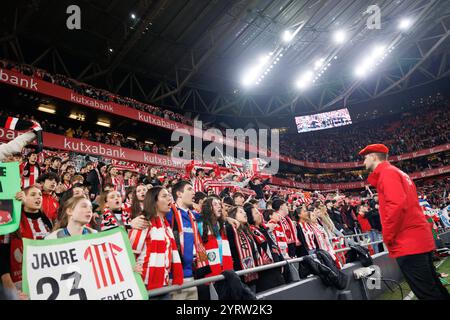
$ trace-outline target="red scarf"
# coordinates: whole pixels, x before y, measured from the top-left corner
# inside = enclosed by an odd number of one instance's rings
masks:
[[[220,261],[219,242],[215,235],[209,231],[208,234],[208,240],[204,245],[208,259],[210,268],[211,268],[211,272],[204,277],[209,277],[219,275],[226,270],[233,270],[233,262],[230,249],[228,239],[223,229],[220,234],[221,240],[222,257],[222,261]]]
[[[264,235],[256,226],[252,225],[250,225],[250,229],[252,233],[252,235],[257,244],[259,250],[260,258],[260,265],[265,265],[270,264],[274,262],[274,260],[272,256],[271,249],[269,244],[268,241]],[[266,248],[265,250],[263,247],[264,243]]]
[[[130,240],[134,252],[137,256],[136,262],[142,264],[143,269],[142,278],[148,290],[160,288],[170,284],[170,273],[172,276],[172,285],[183,285],[183,268],[174,237],[173,232],[166,219],[156,217],[150,220],[151,227],[141,230],[132,229],[129,233]]]
[[[253,240],[242,230],[238,230],[233,227],[232,228],[235,237],[236,247],[239,258],[239,262],[242,270],[253,268],[257,266],[257,261],[259,258],[258,256],[254,257],[252,247],[254,244]],[[252,273],[244,275],[245,282],[249,282],[258,279],[258,273]]]
[[[309,223],[305,222],[300,222],[300,226],[302,230],[305,237],[307,250],[311,250],[316,249],[315,239],[315,235],[313,230]]]
[[[102,231],[110,229],[122,225],[126,227],[126,228],[131,226],[131,206],[125,203],[126,204],[122,204],[121,211],[122,220],[120,223],[116,218],[114,213],[108,208],[104,208],[102,218],[101,229]]]
[[[196,272],[198,277],[202,278],[205,274],[209,274],[211,270],[210,266],[209,266],[207,254],[205,248],[202,243],[200,233],[199,234],[197,223],[194,216],[190,210],[186,211],[188,213],[192,228],[194,237],[194,263]],[[183,256],[184,250],[184,235],[182,218],[182,214],[174,204],[171,204],[171,208],[173,213],[172,222],[171,226],[174,231],[174,226],[176,222],[177,231],[179,236],[179,244],[180,255]]]
[[[284,232],[286,236],[287,244],[290,244],[295,243],[296,246],[300,245],[300,242],[297,237],[296,230],[296,229],[293,224],[291,219],[287,216],[286,217],[282,217],[280,213],[280,221],[279,223],[283,229]]]
[[[38,240],[44,239],[50,232],[52,228],[51,221],[41,212],[34,214],[28,214],[22,211],[19,229],[19,236],[12,234],[10,238],[11,245],[10,246],[10,261],[11,271],[10,273],[13,283],[20,282],[22,279],[22,270],[23,248],[23,238]],[[27,215],[32,217],[27,217]]]
[[[277,225],[273,231],[274,234],[279,248],[280,248],[281,253],[284,257],[288,257],[287,243],[285,234],[281,225],[272,220],[271,220],[268,222]]]

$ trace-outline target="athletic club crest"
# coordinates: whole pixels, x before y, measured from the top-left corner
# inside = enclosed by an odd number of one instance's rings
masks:
[[[216,257],[216,253],[214,252],[209,252],[207,255],[209,261],[213,262],[214,260],[215,262]]]

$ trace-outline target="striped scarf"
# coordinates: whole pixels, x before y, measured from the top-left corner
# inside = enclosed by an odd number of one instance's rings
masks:
[[[307,250],[311,250],[316,249],[315,236],[314,232],[310,224],[306,222],[300,222],[300,226],[302,230],[305,237],[306,244]]]
[[[32,121],[22,120],[18,118],[12,117],[6,117],[0,116],[0,126],[10,130],[24,131],[25,130],[33,130],[37,137],[37,148],[35,148],[36,152],[41,152],[43,148],[43,142],[42,129],[40,125],[36,122]]]
[[[206,251],[203,245],[196,221],[194,216],[190,210],[187,210],[192,227],[194,239],[194,257],[195,273],[197,278],[203,278],[207,274],[211,272]],[[183,258],[184,248],[184,235],[183,226],[182,215],[180,211],[174,204],[171,204],[171,208],[173,213],[171,228],[178,233],[178,242],[177,242],[180,252],[181,259]]]
[[[160,288],[170,284],[170,275],[172,275],[172,285],[183,285],[183,268],[172,230],[165,218],[156,217],[151,219],[151,227],[141,230],[133,229],[129,231],[129,237],[133,250],[137,255],[137,263],[142,264],[143,271],[142,276],[144,282],[148,290]]]
[[[119,221],[116,216],[117,213],[115,213],[108,208],[104,208],[102,216],[101,231],[107,230],[118,226],[125,226],[125,228],[130,228],[131,226],[131,206],[125,203],[123,203],[119,213],[121,217],[121,220]]]
[[[239,263],[241,267],[241,270],[244,270],[256,267],[259,257],[257,253],[257,249],[255,244],[251,238],[242,230],[238,230],[232,227],[236,244],[236,247],[239,258]],[[258,279],[258,273],[252,273],[244,275],[245,282],[249,282]]]
[[[284,232],[286,236],[287,244],[290,244],[295,243],[296,246],[300,245],[300,242],[297,237],[296,230],[296,229],[293,224],[292,221],[289,217],[282,217],[280,213],[280,221],[279,223],[283,229],[283,233]]]
[[[15,233],[10,236],[10,254],[11,278],[14,283],[22,281],[22,269],[23,247],[23,243],[22,239],[24,238],[36,240],[42,240],[49,234],[52,228],[52,225],[49,219],[42,212],[34,213],[30,213],[22,212],[21,217],[19,232]]]
[[[272,220],[270,220],[269,223],[276,224],[276,226],[273,232],[275,236],[277,244],[280,249],[281,253],[284,257],[288,257],[288,249],[286,238],[286,236],[281,225]]]
[[[219,275],[226,270],[233,270],[233,262],[230,249],[229,243],[226,234],[223,229],[219,236],[217,236],[209,230],[208,233],[208,237],[207,241],[204,245],[211,270],[211,272],[204,277],[209,277]],[[203,228],[203,223],[200,223],[199,227]]]
[[[331,256],[335,262],[338,268],[341,268],[341,264],[337,258],[334,251],[332,244],[325,230],[320,224],[316,223],[311,223],[310,225],[313,231],[318,244],[319,248],[328,252]]]
[[[34,185],[38,178],[41,172],[39,165],[37,163],[33,165],[28,162],[23,162],[25,163],[21,163],[19,167],[21,176],[21,187],[24,188]]]
[[[253,238],[255,241],[259,250],[259,254],[261,258],[261,259],[260,265],[265,265],[273,263],[274,261],[271,251],[270,245],[268,239],[266,239],[265,235],[255,226],[254,225],[250,225],[250,229],[252,233]]]

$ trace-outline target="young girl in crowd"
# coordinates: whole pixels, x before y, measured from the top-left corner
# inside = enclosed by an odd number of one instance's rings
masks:
[[[233,269],[233,260],[231,254],[230,248],[225,230],[225,220],[222,215],[222,208],[220,199],[215,197],[207,197],[202,204],[201,217],[201,221],[198,222],[198,229],[202,239],[206,252],[211,272],[201,277],[209,277],[219,275],[224,271]],[[199,300],[209,300],[209,286],[199,286],[198,290]]]
[[[226,233],[228,238],[233,259],[233,267],[235,271],[248,269],[256,267],[260,261],[257,245],[253,239],[248,223],[247,216],[243,208],[239,206],[235,206],[228,212],[228,216],[237,220],[240,224],[238,228],[236,228],[230,224],[226,225]],[[256,281],[258,278],[258,273],[251,273],[243,276],[244,282],[254,291],[256,291]]]
[[[310,213],[307,208],[306,205],[302,205],[295,210],[295,215],[298,216],[299,222],[298,220],[297,234],[299,239],[302,244],[300,247],[300,256],[306,256],[304,255],[314,254],[317,248],[318,247],[313,228],[311,226],[311,220]]]
[[[233,262],[228,241],[225,230],[225,221],[222,215],[222,208],[220,200],[215,197],[208,197],[203,203],[202,208],[201,221],[198,222],[198,229],[200,234],[208,256],[209,264],[211,268],[211,273],[204,275],[207,277],[218,275],[224,271],[233,269]]]
[[[54,239],[87,234],[96,233],[97,231],[92,229],[87,226],[90,222],[93,216],[92,205],[90,201],[84,196],[75,196],[68,199],[63,203],[61,211],[61,216],[55,226],[54,230],[51,234],[47,235],[45,239]]]
[[[42,202],[42,193],[40,189],[35,186],[31,186],[23,189],[21,194],[22,208],[21,218],[19,228],[16,232],[0,237],[0,274],[2,285],[8,289],[19,294],[22,286],[22,269],[23,247],[22,239],[26,238],[36,240],[44,239],[49,234],[52,229],[52,224],[45,214],[41,212]]]
[[[142,230],[133,229],[129,231],[129,236],[132,248],[136,256],[137,263],[142,265],[142,274],[143,280],[148,290],[154,289],[170,285],[181,285],[183,282],[183,269],[172,230],[166,218],[167,213],[170,211],[170,206],[172,201],[172,197],[165,188],[158,186],[148,191],[144,200],[144,217],[150,221],[150,226]],[[161,299],[167,299],[169,295],[164,295]]]
[[[248,202],[244,206],[244,211],[246,212],[249,225],[253,238],[257,246],[262,266],[276,262],[283,261],[284,259],[278,246],[275,237],[270,229],[264,225],[264,222],[261,214],[258,209]],[[256,292],[261,292],[285,283],[281,272],[281,268],[275,268],[260,272],[258,281],[256,283]]]
[[[272,225],[274,226],[272,230],[276,240],[278,248],[280,249],[281,255],[282,255],[284,259],[289,259],[288,249],[286,237],[284,233],[283,229],[279,222],[281,218],[279,214],[277,213],[272,209],[268,209],[264,211],[263,215],[265,220],[268,221],[268,225]]]

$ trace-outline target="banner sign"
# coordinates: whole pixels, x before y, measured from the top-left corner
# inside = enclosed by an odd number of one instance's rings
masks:
[[[127,162],[135,162],[150,165],[177,169],[178,170],[184,170],[192,161],[181,159],[172,159],[171,157],[142,151],[120,147],[109,145],[82,139],[70,138],[60,135],[44,132],[43,137],[44,147],[85,154],[95,155]],[[304,183],[276,177],[271,177],[271,183],[273,184],[302,189],[315,190],[335,190],[358,189],[363,188],[368,184],[362,181],[357,182],[320,184],[312,183]],[[450,166],[436,168],[410,174],[409,175],[413,180],[433,176],[444,174],[450,172]],[[0,141],[7,141],[15,138],[20,132],[0,128]],[[436,152],[441,152],[439,146],[434,148],[425,150]],[[215,164],[210,164],[207,166],[212,168]]]
[[[15,196],[17,192],[21,191],[21,180],[19,168],[19,163],[17,162],[4,163],[0,162],[0,235],[3,235],[11,233],[17,230],[20,224],[21,206],[21,202],[16,200]]]
[[[194,136],[201,137],[206,140],[231,146],[236,146],[240,149],[255,152],[259,150],[257,147],[240,142],[236,143],[233,139],[218,138],[209,132],[205,131],[171,120],[167,119],[145,112],[113,102],[105,102],[81,95],[72,90],[43,80],[39,78],[27,76],[19,72],[0,68],[0,82],[61,99],[63,100],[131,119],[137,121],[164,128],[173,131],[178,129],[182,129]],[[286,156],[279,155],[274,153],[273,158],[278,158],[284,162],[304,167],[313,168],[335,169],[344,168],[355,168],[363,166],[363,162],[318,163],[299,160]],[[444,151],[450,150],[450,144],[440,146],[402,155],[389,157],[391,162],[409,159]]]
[[[135,260],[126,232],[122,227],[99,233],[49,240],[36,240],[24,239],[23,280],[23,290],[33,300],[148,300],[147,291],[140,275],[133,271]]]

